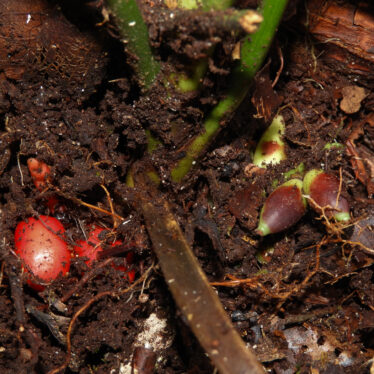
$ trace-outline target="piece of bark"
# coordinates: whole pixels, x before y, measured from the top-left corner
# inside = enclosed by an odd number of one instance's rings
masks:
[[[224,309],[215,291],[211,288],[205,275],[186,240],[166,201],[158,197],[148,197],[143,194],[139,196],[140,205],[153,246],[166,281],[175,300],[186,321],[204,349],[221,374],[264,374],[264,370],[257,360],[251,349],[246,346],[233,326]]]
[[[308,17],[309,21],[308,30],[315,38],[324,43],[331,43],[349,51],[351,53],[371,62],[374,62],[374,21],[373,8],[368,4],[361,3],[357,5],[346,3],[346,4],[333,0],[309,0],[307,4]]]

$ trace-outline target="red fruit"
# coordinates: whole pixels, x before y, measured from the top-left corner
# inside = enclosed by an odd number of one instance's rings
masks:
[[[63,205],[61,205],[59,199],[54,195],[50,197],[49,197],[46,203],[50,213],[53,214],[58,213],[56,212],[62,213],[62,214],[66,212],[67,208]]]
[[[103,251],[99,237],[99,234],[105,230],[100,227],[93,226],[93,230],[89,234],[88,241],[82,240],[77,241],[77,245],[73,249],[79,257],[86,257],[85,263],[90,267],[93,261],[97,260],[99,252]],[[115,245],[121,244],[117,240]]]
[[[90,267],[94,261],[98,259],[99,253],[103,251],[102,242],[99,237],[100,233],[107,231],[103,227],[93,226],[88,238],[87,241],[83,240],[77,241],[77,245],[73,248],[76,254],[80,257],[86,257],[85,263]],[[127,272],[127,276],[130,282],[134,281],[135,275],[135,271],[133,270],[128,271],[128,267],[123,265],[117,266],[113,264],[113,267],[117,270]],[[133,253],[129,252],[126,257],[127,264],[132,264]],[[119,240],[117,240],[110,245],[114,247],[124,244]]]
[[[69,271],[70,265],[70,254],[67,244],[61,237],[65,231],[63,226],[57,219],[47,216],[39,216],[39,218],[29,218],[25,221],[20,222],[17,226],[15,232],[15,252],[21,259],[25,270],[30,272],[42,283],[49,283],[57,278],[60,274],[64,275]],[[41,289],[40,285],[35,284],[29,281],[30,285],[37,290]]]
[[[129,271],[128,270],[127,275],[128,279],[130,283],[134,282],[135,278],[135,276],[136,274],[134,269],[133,269]]]
[[[28,167],[35,186],[39,191],[42,191],[51,181],[51,172],[50,168],[45,162],[37,160],[38,159],[33,158],[29,158],[27,161]]]

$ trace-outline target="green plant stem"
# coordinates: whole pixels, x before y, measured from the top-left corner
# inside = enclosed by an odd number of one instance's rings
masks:
[[[176,86],[181,92],[185,93],[192,92],[198,89],[200,85],[201,80],[205,74],[208,66],[208,58],[203,58],[194,63],[191,69],[188,71],[173,73],[170,80],[176,82]],[[228,8],[234,4],[234,0],[178,0],[178,8],[182,10],[190,10],[199,9],[204,11],[223,10]],[[209,54],[211,55],[214,49],[213,47]]]
[[[224,99],[220,101],[207,117],[204,124],[204,132],[200,135],[196,137],[187,149],[186,156],[179,161],[177,165],[171,172],[171,177],[174,182],[180,182],[190,169],[202,152],[210,143],[219,130],[224,121],[240,104],[248,92],[249,88],[254,76],[261,66],[266,56],[277,28],[282,16],[288,0],[263,0],[262,5],[258,10],[262,15],[264,19],[257,32],[246,38],[242,41],[240,65],[233,72],[229,91]]]
[[[177,5],[179,8],[188,9],[200,9],[206,11],[213,10],[221,10],[226,9],[231,6],[234,2],[233,0],[178,0]]]
[[[227,8],[229,9],[205,11],[197,10],[176,9],[164,11],[162,13],[162,18],[170,21],[165,21],[163,27],[165,32],[174,30],[176,24],[184,26],[182,27],[193,31],[197,30],[208,37],[212,29],[218,29],[219,33],[236,34],[244,30],[247,33],[254,33],[257,29],[262,20],[262,16],[257,11],[250,9],[239,9]]]
[[[160,70],[160,64],[154,57],[149,41],[148,30],[136,1],[137,0],[107,0],[107,3],[111,11],[115,18],[118,27],[125,42],[128,53],[133,59],[132,64],[137,74],[140,84],[147,89],[151,86]]]

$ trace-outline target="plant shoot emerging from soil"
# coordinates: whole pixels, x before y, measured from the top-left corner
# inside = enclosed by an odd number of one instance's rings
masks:
[[[270,194],[261,210],[260,218],[258,227],[256,231],[259,235],[263,236],[280,232],[294,225],[304,214],[306,210],[306,201],[302,194],[302,181],[298,179],[291,179],[283,184]]]
[[[282,115],[277,115],[273,120],[269,127],[264,133],[260,139],[257,145],[254,155],[253,162],[256,166],[264,168],[269,164],[277,164],[286,158],[285,147],[282,137],[285,131],[285,125],[284,120]]]
[[[310,197],[311,205],[317,212],[321,213],[321,206],[329,218],[334,217],[337,221],[341,221],[345,222],[350,220],[350,210],[348,202],[342,195],[342,188],[341,181],[333,175],[329,174],[317,169],[312,169],[304,176],[303,187],[304,193]]]

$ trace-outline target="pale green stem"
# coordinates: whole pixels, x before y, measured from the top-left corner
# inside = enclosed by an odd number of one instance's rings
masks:
[[[221,10],[226,9],[231,6],[234,2],[234,0],[178,0],[176,5],[180,8],[187,9],[200,9],[205,11],[214,10]]]

